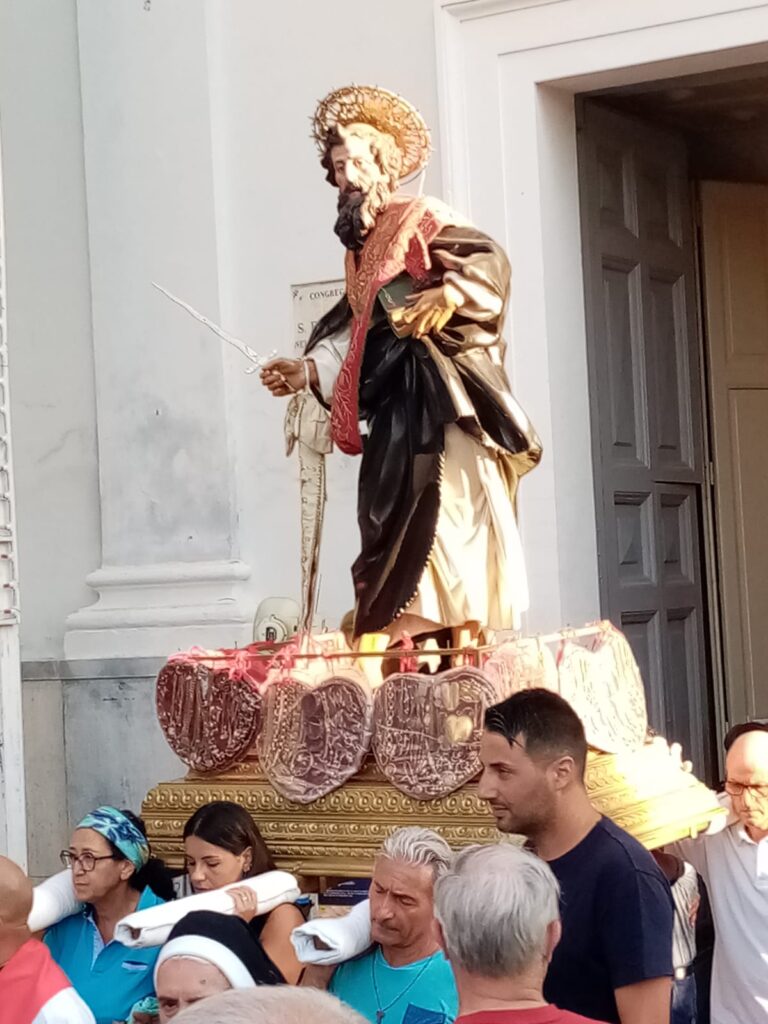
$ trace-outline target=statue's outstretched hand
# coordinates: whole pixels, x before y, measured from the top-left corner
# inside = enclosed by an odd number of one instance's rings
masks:
[[[405,308],[397,311],[397,325],[409,325],[413,337],[420,338],[443,329],[462,301],[462,295],[448,283],[443,285],[407,296]]]
[[[316,374],[313,360],[277,358],[269,362],[262,368],[260,376],[262,382],[275,397],[282,397],[296,393],[304,388],[308,382],[311,386],[316,384]],[[310,374],[307,382],[307,374]]]

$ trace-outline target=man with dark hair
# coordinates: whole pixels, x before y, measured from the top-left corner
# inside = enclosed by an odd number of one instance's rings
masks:
[[[561,887],[562,938],[553,955],[543,991],[548,1001],[589,1018],[619,1024],[669,1024],[671,994],[673,905],[668,883],[647,850],[592,806],[584,782],[587,746],[583,725],[571,706],[557,694],[542,688],[521,691],[487,711],[480,752],[483,768],[478,794],[487,801],[501,832],[525,835],[531,848],[548,863]]]
[[[674,844],[670,850],[693,866],[706,882],[716,932],[711,985],[711,1024],[757,1024],[768,1021],[768,723],[748,722],[733,727],[725,737],[726,765],[725,791],[730,804],[731,816],[727,821],[719,819],[701,836]]]

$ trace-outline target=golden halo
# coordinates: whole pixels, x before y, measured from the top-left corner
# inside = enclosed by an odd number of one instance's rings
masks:
[[[401,96],[379,87],[351,85],[334,91],[319,102],[314,115],[312,133],[322,156],[328,131],[337,126],[345,126],[355,123],[364,123],[392,136],[403,156],[402,181],[424,169],[432,152],[429,130],[421,114]]]

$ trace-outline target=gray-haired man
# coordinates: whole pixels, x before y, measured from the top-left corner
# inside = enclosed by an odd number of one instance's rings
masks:
[[[451,868],[438,879],[435,888],[435,912],[439,935],[454,973],[459,995],[460,1017],[456,1024],[589,1024],[589,1019],[548,1004],[543,995],[543,983],[553,951],[560,938],[559,885],[548,865],[534,854],[512,845],[472,847],[458,854]]]
[[[433,890],[435,882],[449,867],[452,857],[451,847],[435,832],[426,828],[408,827],[397,830],[386,839],[375,861],[370,891],[371,937],[375,945],[366,954],[337,967],[328,989],[374,1024],[452,1024],[457,1012],[458,1002],[452,971],[440,948],[434,924]]]

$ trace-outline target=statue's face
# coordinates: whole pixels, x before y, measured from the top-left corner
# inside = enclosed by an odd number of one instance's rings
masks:
[[[342,193],[359,191],[367,195],[375,184],[386,179],[371,151],[369,141],[350,134],[343,145],[334,146],[331,150],[331,159],[336,184]]]

